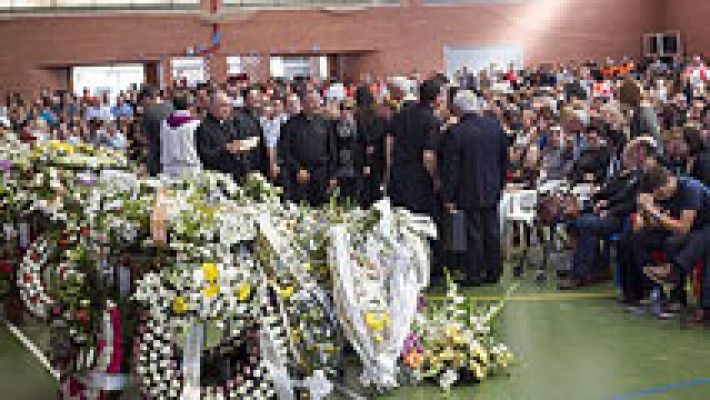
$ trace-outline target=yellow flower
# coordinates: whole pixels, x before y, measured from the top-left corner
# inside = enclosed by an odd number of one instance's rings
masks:
[[[365,320],[366,324],[371,331],[376,332],[383,331],[389,322],[389,317],[385,314],[380,314],[372,312],[368,312],[365,316]]]
[[[311,269],[312,268],[310,263],[308,262],[307,262],[303,264],[303,267],[305,271],[310,271]]]
[[[471,365],[471,369],[477,379],[481,380],[485,378],[486,376],[486,371],[479,363],[475,363]]]
[[[243,282],[245,283],[240,284],[239,288],[238,289],[238,296],[239,300],[243,302],[248,300],[250,296],[251,292],[251,287],[249,283]]]
[[[184,314],[187,310],[187,304],[184,298],[180,296],[179,296],[174,299],[174,300],[172,304],[172,308],[174,313],[179,314]]]
[[[293,286],[286,286],[288,287],[281,288],[279,289],[279,293],[282,298],[286,300],[287,300],[294,294],[294,290]]]
[[[444,360],[454,360],[455,356],[455,355],[452,349],[451,348],[447,348],[440,354],[440,358]]]
[[[454,325],[449,325],[445,330],[445,334],[447,338],[452,339],[453,339],[458,336],[460,336],[458,327]]]
[[[301,331],[297,328],[296,328],[292,330],[291,334],[291,338],[294,343],[299,343],[301,338]]]
[[[74,152],[74,147],[68,143],[62,143],[60,147],[60,150],[68,154],[73,154]]]
[[[211,283],[208,287],[208,288],[203,290],[202,292],[204,296],[205,296],[209,299],[211,299],[219,293],[219,286],[215,283]]]
[[[215,264],[213,263],[203,263],[201,268],[202,268],[204,279],[208,282],[212,283],[216,282],[217,279],[219,274],[218,270]]]

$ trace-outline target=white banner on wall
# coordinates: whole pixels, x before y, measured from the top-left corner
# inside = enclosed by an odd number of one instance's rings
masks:
[[[108,93],[110,97],[111,102],[115,101],[115,96],[121,91],[125,91],[133,85],[139,86],[144,83],[145,75],[143,64],[117,64],[115,65],[93,66],[77,66],[72,68],[72,79],[74,91],[77,95],[81,95],[84,88],[89,89],[92,96],[99,96],[104,93]]]
[[[466,47],[468,46],[444,46],[444,57],[447,76],[453,77],[457,71],[466,66],[468,70],[476,74],[483,69],[488,69],[494,64],[498,69],[507,70],[510,64],[513,63],[517,69],[523,66],[523,53],[522,46],[513,44],[514,45],[500,45],[478,46]]]

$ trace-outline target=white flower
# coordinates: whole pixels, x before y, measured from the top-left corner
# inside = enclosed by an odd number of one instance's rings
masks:
[[[439,382],[441,387],[446,390],[449,390],[454,383],[458,380],[458,374],[452,369],[447,369],[445,373],[441,375]]]

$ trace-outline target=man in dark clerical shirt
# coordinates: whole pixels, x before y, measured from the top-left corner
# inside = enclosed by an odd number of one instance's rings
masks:
[[[264,171],[267,166],[265,143],[258,133],[243,126],[236,127],[232,115],[232,101],[224,92],[216,91],[210,99],[210,111],[198,128],[195,135],[197,151],[204,168],[232,174],[238,182],[250,172]]]
[[[434,107],[440,95],[440,89],[437,83],[433,81],[426,81],[421,85],[419,102],[404,108],[393,118],[391,129],[389,133],[393,142],[393,156],[390,187],[390,195],[394,205],[404,207],[414,212],[433,216],[435,209],[435,185],[437,177],[436,165],[437,138],[441,123],[434,113]]]
[[[319,115],[321,99],[317,91],[307,91],[303,103],[303,110],[290,118],[288,122],[282,127],[278,153],[282,156],[288,178],[290,182],[290,200],[297,202],[306,202],[312,206],[319,206],[325,204],[328,200],[328,193],[338,184],[335,178],[337,154],[335,134],[332,123]]]

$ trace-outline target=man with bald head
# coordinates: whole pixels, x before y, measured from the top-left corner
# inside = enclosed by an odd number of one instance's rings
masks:
[[[268,165],[267,161],[265,144],[260,136],[249,136],[249,132],[240,132],[234,123],[233,118],[232,100],[224,91],[215,91],[210,99],[210,105],[208,114],[196,131],[196,137],[197,151],[201,162],[205,169],[215,170],[233,175],[238,182],[250,172],[265,171]]]

